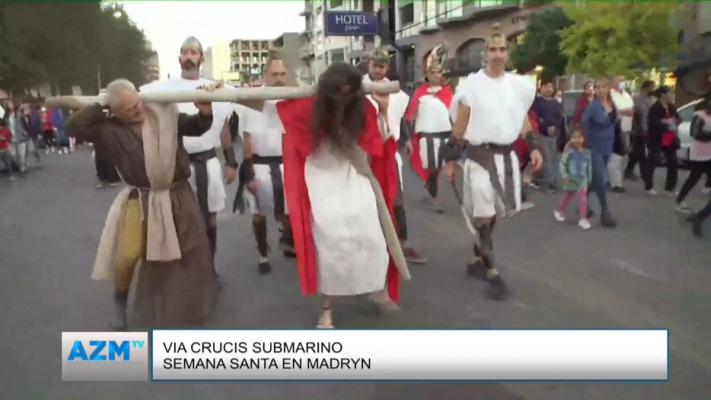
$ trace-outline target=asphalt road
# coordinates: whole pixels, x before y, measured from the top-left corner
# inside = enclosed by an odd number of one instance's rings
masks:
[[[469,256],[470,240],[450,190],[444,189],[445,215],[433,215],[422,202],[423,187],[409,170],[404,173],[412,244],[431,259],[426,266],[412,266],[413,280],[404,286],[403,311],[396,316],[374,316],[358,299],[337,305],[334,322],[340,327],[471,328],[484,327],[521,328],[669,328],[671,333],[671,381],[667,383],[100,383],[61,383],[60,338],[61,331],[104,331],[111,304],[110,287],[88,279],[106,214],[118,189],[96,190],[90,153],[85,150],[69,156],[47,156],[44,167],[13,183],[0,177],[0,269],[1,349],[5,359],[0,376],[0,400],[66,400],[239,398],[246,399],[342,399],[593,400],[605,399],[684,400],[708,400],[711,396],[711,261],[710,241],[694,239],[680,217],[673,212],[671,198],[647,198],[637,186],[624,195],[609,195],[620,226],[615,231],[596,227],[583,233],[573,223],[559,224],[551,218],[556,196],[533,194],[537,207],[499,225],[495,238],[499,266],[515,293],[505,304],[486,300],[482,283],[464,278],[464,266]],[[318,313],[317,299],[301,297],[294,262],[273,255],[274,274],[262,277],[255,272],[257,259],[248,217],[221,213],[217,262],[225,284],[214,327],[311,328]],[[705,200],[697,191],[689,198],[692,205],[699,206]],[[276,245],[277,231],[272,223],[269,234]],[[236,189],[229,187],[230,198]]]

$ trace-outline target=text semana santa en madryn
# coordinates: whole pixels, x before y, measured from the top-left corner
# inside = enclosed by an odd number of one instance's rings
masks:
[[[351,358],[327,357],[307,358],[303,360],[299,358],[284,358],[276,359],[267,356],[272,354],[317,355],[340,354],[343,350],[343,345],[339,342],[254,342],[250,345],[246,342],[203,342],[187,343],[179,342],[166,342],[162,344],[167,354],[203,355],[245,354],[250,353],[256,355],[262,354],[266,357],[233,358],[227,359],[219,357],[200,357],[194,358],[168,357],[163,360],[163,369],[301,369],[305,364],[307,369],[371,369],[371,358]]]

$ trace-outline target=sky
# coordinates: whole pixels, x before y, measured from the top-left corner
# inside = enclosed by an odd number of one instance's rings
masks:
[[[159,55],[161,76],[165,79],[168,74],[175,76],[181,72],[177,59],[182,42],[189,36],[196,36],[201,42],[205,50],[216,40],[249,39],[260,39],[271,40],[286,32],[301,32],[304,27],[304,18],[298,15],[304,8],[303,1],[169,1],[135,1],[116,1],[122,5],[129,16],[144,33]]]

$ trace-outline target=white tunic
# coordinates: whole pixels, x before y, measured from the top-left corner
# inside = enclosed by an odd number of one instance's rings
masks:
[[[240,126],[244,128],[242,132],[247,132],[250,136],[253,154],[261,156],[282,156],[282,141],[284,129],[276,107],[277,101],[266,101],[262,112],[255,111],[250,109],[244,110],[240,120]],[[257,185],[256,196],[248,191],[243,192],[245,199],[252,213],[265,215],[274,212],[274,195],[272,177],[269,164],[254,164],[253,168]],[[282,178],[284,173],[283,163],[280,167]],[[288,214],[287,206],[284,202],[285,214]]]
[[[232,110],[230,103],[213,103],[213,123],[211,128],[200,137],[183,137],[183,146],[189,154],[197,153],[221,147],[220,133],[225,123],[228,123]],[[218,212],[224,209],[226,195],[220,162],[216,157],[206,162],[208,177],[208,207],[210,212]],[[139,90],[143,93],[162,91],[194,90],[203,85],[209,85],[212,81],[203,79],[191,80],[180,78],[169,79],[169,80],[153,82],[143,86]],[[199,112],[193,103],[178,103],[178,108],[180,112],[193,115]],[[194,174],[194,168],[191,163],[191,176],[189,180],[194,192],[197,191]]]
[[[526,77],[509,73],[500,78],[494,79],[487,76],[481,69],[478,73],[469,75],[457,88],[451,108],[452,119],[456,121],[456,112],[460,103],[471,108],[469,120],[464,136],[465,140],[472,145],[488,144],[511,145],[519,136],[535,96],[535,84]],[[490,181],[489,173],[484,167],[467,158],[464,163],[464,185],[463,200],[465,209],[474,217],[489,218],[503,211],[504,205]],[[511,151],[510,156],[514,188],[514,211],[520,211],[521,189],[521,182],[519,162],[515,152]],[[505,188],[505,174],[504,156],[498,154],[494,157],[501,185]]]
[[[440,149],[447,139],[436,137],[431,139],[433,149],[431,149],[434,159],[430,161],[428,156],[429,152],[428,145],[429,139],[425,136],[429,133],[438,133],[451,131],[452,128],[449,111],[446,105],[434,95],[442,87],[430,87],[430,93],[420,97],[417,108],[415,123],[415,131],[420,135],[419,144],[419,154],[423,169],[434,168],[440,167]]]
[[[399,140],[400,136],[401,121],[405,114],[410,99],[408,95],[402,91],[397,92],[399,93],[391,94],[389,98],[388,113],[388,122],[390,130],[390,136],[386,137],[386,141],[391,135],[396,142]],[[396,152],[396,159],[398,167],[401,190],[405,190],[403,188],[402,170],[403,162],[399,152]],[[367,97],[378,111],[378,106],[372,96],[368,95]],[[372,82],[368,75],[364,75],[363,80],[365,82]],[[386,78],[384,81],[388,81]]]
[[[305,161],[305,177],[311,208],[312,233],[317,254],[317,261],[319,290],[322,294],[335,296],[346,295],[356,295],[375,292],[383,289],[389,262],[389,255],[378,217],[376,198],[368,178],[358,174],[350,162],[334,152],[327,142],[320,146]],[[381,132],[386,130],[381,126]]]

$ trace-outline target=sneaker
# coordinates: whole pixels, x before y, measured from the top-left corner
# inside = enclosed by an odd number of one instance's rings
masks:
[[[565,221],[565,217],[563,213],[557,210],[555,210],[553,214],[556,221],[560,222],[564,222]]]
[[[408,248],[403,248],[403,252],[406,260],[415,264],[423,264],[427,262],[427,258],[426,258],[422,256],[414,249],[410,247],[406,247]]]
[[[676,197],[678,194],[678,192],[673,190],[665,190],[665,195],[671,197]]]
[[[101,183],[97,183],[96,186],[97,189],[101,189],[104,188],[104,184],[100,182]]]
[[[530,201],[524,201],[522,202],[521,203],[520,208],[522,211],[531,209],[535,207],[535,203],[534,203]]]
[[[266,261],[260,261],[258,264],[258,272],[261,274],[267,274],[271,273],[271,266],[268,260],[264,260]]]
[[[613,187],[611,190],[612,192],[622,194],[620,193],[625,193],[626,189],[624,187],[618,186],[617,187]]]
[[[685,201],[681,201],[683,202],[680,202],[675,205],[675,210],[680,213],[691,213],[691,210],[687,203]]]
[[[651,188],[653,189],[646,190],[645,192],[647,195],[654,196],[658,195],[658,193],[655,189]]]
[[[9,179],[11,181],[16,181],[16,180],[15,176],[10,176]]]
[[[578,226],[584,230],[587,230],[591,228],[591,224],[590,224],[589,220],[585,219],[581,219],[578,224]]]

